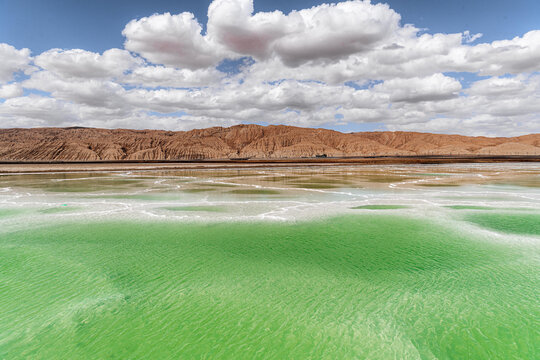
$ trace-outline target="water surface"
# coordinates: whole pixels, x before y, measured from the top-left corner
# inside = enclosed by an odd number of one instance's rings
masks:
[[[343,167],[53,174],[0,176],[0,358],[12,359],[163,358],[266,358],[387,359],[533,359],[539,357],[540,329],[540,273],[540,206],[539,167],[529,164]]]

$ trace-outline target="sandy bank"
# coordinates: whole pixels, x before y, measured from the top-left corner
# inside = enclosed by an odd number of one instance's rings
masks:
[[[63,172],[94,171],[117,171],[166,170],[201,169],[223,169],[269,167],[313,166],[344,165],[425,164],[478,163],[527,162],[540,162],[540,156],[475,156],[463,157],[441,156],[407,156],[403,157],[369,157],[347,158],[312,158],[260,160],[253,159],[247,160],[180,161],[131,161],[97,162],[0,162],[0,174],[15,173]]]

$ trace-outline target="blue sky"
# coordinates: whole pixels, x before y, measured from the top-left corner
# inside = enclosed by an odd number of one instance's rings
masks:
[[[210,1],[154,0],[95,0],[91,1],[55,0],[0,0],[0,127],[65,126],[79,125],[100,127],[155,128],[179,130],[219,125],[228,126],[240,123],[278,124],[328,128],[344,131],[401,130],[498,136],[517,135],[540,131],[540,0],[493,1],[437,0],[343,1],[331,4],[320,0],[214,0]]]
[[[0,0],[0,42],[8,43],[18,48],[26,47],[37,53],[53,48],[80,48],[92,51],[101,52],[114,47],[121,47],[124,40],[120,32],[130,20],[153,14],[166,12],[177,13],[185,11],[193,12],[204,25],[207,20],[207,9],[211,1],[153,0],[100,0],[84,1],[62,0]],[[484,33],[482,41],[490,41],[518,36],[531,29],[540,27],[540,1],[530,0],[515,0],[511,1],[493,0],[392,0],[388,1],[372,1],[387,3],[402,16],[402,23],[411,23],[421,28],[427,28],[431,32],[444,32],[449,33],[469,30],[473,33]],[[255,2],[255,11],[271,11],[278,9],[286,13],[296,9],[306,8],[318,5],[322,1],[260,0]]]

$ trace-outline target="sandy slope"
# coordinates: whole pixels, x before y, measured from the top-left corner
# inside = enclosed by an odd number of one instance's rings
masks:
[[[245,158],[270,159],[312,157],[324,154],[328,156],[433,155],[540,155],[540,133],[511,138],[468,137],[464,136],[408,132],[380,132],[342,133],[330,130],[279,126],[240,125],[227,128],[218,127],[180,132],[174,132],[155,130],[133,130],[119,129],[115,130],[88,128],[60,128],[4,129],[0,130],[0,160],[26,161],[33,160],[71,160],[80,161],[113,160],[179,160]]]

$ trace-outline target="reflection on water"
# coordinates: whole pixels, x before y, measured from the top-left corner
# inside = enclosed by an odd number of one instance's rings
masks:
[[[463,217],[455,212],[498,210],[535,212],[539,210],[540,192],[540,167],[535,164],[458,164],[452,165],[331,166],[314,166],[279,168],[187,170],[157,171],[135,171],[100,173],[60,173],[5,175],[0,176],[0,217],[6,224],[15,225],[17,217],[24,217],[28,209],[43,215],[75,218],[80,215],[88,219],[123,219],[148,218],[177,221],[300,220],[368,210],[392,210],[410,215],[428,215],[453,220]],[[223,211],[195,211],[197,207],[205,208],[218,207]],[[36,216],[33,221],[49,221]]]

